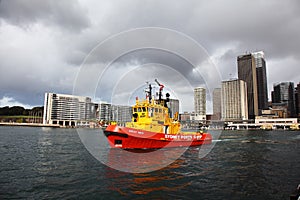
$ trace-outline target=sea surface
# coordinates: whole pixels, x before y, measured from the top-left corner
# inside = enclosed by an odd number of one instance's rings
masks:
[[[82,143],[76,129],[17,127],[1,126],[0,131],[0,199],[145,199],[256,199],[269,199],[276,200],[289,199],[290,195],[300,183],[300,132],[294,131],[223,131],[220,136],[214,140],[214,146],[204,158],[199,158],[199,147],[189,148],[177,159],[169,165],[157,170],[144,173],[129,173],[111,168],[94,158]],[[120,156],[114,162],[131,164],[124,157]],[[100,129],[85,129],[86,134],[99,133]],[[108,160],[110,155],[104,155]],[[148,161],[147,165],[152,165]]]

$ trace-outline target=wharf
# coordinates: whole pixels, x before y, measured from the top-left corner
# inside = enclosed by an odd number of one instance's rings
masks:
[[[58,128],[61,127],[57,124],[54,125],[50,124],[34,123],[24,123],[8,122],[0,122],[0,126],[22,126],[37,127],[49,127]]]
[[[270,130],[273,129],[284,129],[295,130],[299,130],[299,124],[297,123],[231,123],[233,124],[229,124],[226,126],[230,129],[266,129]]]

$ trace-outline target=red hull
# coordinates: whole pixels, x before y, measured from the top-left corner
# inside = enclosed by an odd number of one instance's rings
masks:
[[[135,149],[144,149],[174,147],[179,147],[198,146],[204,144],[210,144],[212,140],[212,136],[208,133],[198,134],[178,134],[176,135],[172,134],[168,134],[158,133],[130,128],[113,125],[109,125],[104,132],[108,139],[109,143],[112,148]]]

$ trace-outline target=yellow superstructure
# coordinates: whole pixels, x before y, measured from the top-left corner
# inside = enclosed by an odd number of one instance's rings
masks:
[[[157,100],[153,100],[152,98],[151,103],[148,99],[139,101],[140,100],[136,99],[136,104],[133,106],[132,111],[132,121],[127,123],[126,122],[126,127],[140,129],[153,132],[171,134],[176,134],[180,133],[180,124],[178,120],[178,113],[175,114],[173,118],[170,117],[168,108],[164,106],[164,100],[159,101]]]

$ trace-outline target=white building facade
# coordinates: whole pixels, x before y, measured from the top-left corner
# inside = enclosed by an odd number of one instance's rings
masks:
[[[194,120],[206,120],[206,89],[201,87],[198,87],[194,89],[194,102],[195,116]]]
[[[132,117],[132,108],[131,106],[119,105],[113,105],[109,103],[105,103],[103,102],[98,105],[98,117],[97,117],[99,121],[111,122],[112,121],[120,123],[130,122]]]
[[[248,112],[247,87],[246,82],[242,80],[237,79],[235,80],[224,81],[222,82],[221,95],[221,111],[222,109],[221,115],[222,120],[226,121],[235,120],[248,120]]]
[[[49,93],[45,93],[44,109],[43,124],[58,124],[61,126],[77,126],[80,124],[88,124],[88,122],[96,118],[96,108],[95,104],[91,102],[91,98],[87,97],[78,96],[63,94]]]

